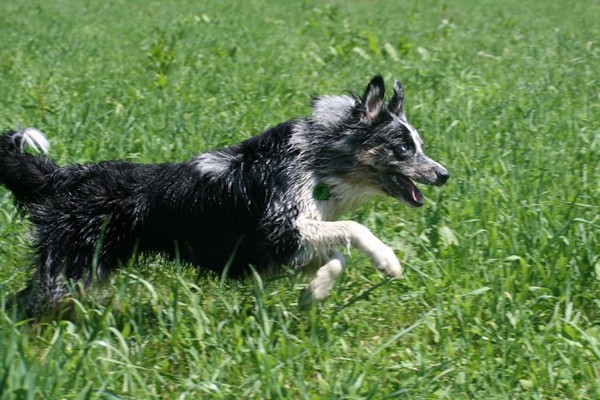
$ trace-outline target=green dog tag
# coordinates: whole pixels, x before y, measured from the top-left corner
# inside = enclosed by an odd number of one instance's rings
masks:
[[[325,201],[330,199],[331,195],[328,185],[322,182],[316,185],[313,192],[313,197],[317,200]]]

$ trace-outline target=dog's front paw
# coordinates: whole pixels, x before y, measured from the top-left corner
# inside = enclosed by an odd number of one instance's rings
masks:
[[[386,246],[379,250],[376,254],[373,260],[378,269],[382,271],[386,276],[393,278],[401,278],[403,273],[402,267],[393,250]]]

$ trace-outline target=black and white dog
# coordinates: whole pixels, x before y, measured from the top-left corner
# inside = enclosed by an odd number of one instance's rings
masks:
[[[26,308],[34,314],[59,303],[67,294],[66,281],[84,284],[104,280],[118,267],[135,255],[156,253],[220,273],[227,267],[229,276],[245,275],[251,265],[258,270],[282,265],[316,270],[316,275],[300,296],[299,306],[308,307],[326,298],[344,268],[345,260],[339,249],[354,246],[363,251],[384,274],[391,277],[401,277],[402,269],[394,251],[383,243],[364,226],[353,221],[337,221],[342,214],[381,194],[392,196],[413,207],[423,206],[422,194],[413,182],[440,186],[450,177],[447,170],[424,154],[422,141],[417,132],[408,122],[403,111],[404,93],[399,81],[395,81],[393,95],[386,105],[382,76],[374,76],[362,96],[325,96],[314,99],[311,118],[301,118],[282,123],[237,145],[198,155],[188,162],[144,165],[118,161],[60,167],[43,155],[33,155],[23,150],[27,146],[46,154],[49,142],[40,131],[30,128],[0,135],[0,182],[13,192],[16,204],[30,213],[34,228],[35,272],[28,287],[21,294]]]

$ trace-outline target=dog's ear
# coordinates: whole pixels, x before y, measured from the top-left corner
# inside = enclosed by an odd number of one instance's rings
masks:
[[[398,80],[394,80],[394,92],[393,96],[388,105],[388,109],[393,113],[399,116],[403,116],[404,91],[401,84]]]
[[[366,89],[362,101],[365,108],[366,114],[364,118],[365,121],[370,123],[376,119],[382,111],[384,103],[385,88],[383,79],[379,74],[371,80]]]

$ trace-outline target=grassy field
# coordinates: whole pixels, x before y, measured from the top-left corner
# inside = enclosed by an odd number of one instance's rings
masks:
[[[183,399],[190,398],[381,399],[600,399],[600,267],[599,252],[600,100],[600,3],[581,0],[523,1],[313,1],[250,0],[242,2],[176,0],[171,2],[147,1],[7,0],[0,2],[0,127],[37,126],[51,139],[51,157],[61,164],[119,158],[138,162],[183,161],[202,151],[235,143],[281,121],[308,114],[311,95],[362,90],[373,74],[382,73],[389,86],[395,76],[406,86],[408,115],[427,143],[428,153],[449,168],[452,178],[444,188],[423,188],[428,200],[424,207],[413,211],[392,200],[380,198],[347,217],[365,224],[395,249],[407,273],[402,280],[386,280],[357,252],[352,252],[346,273],[327,302],[306,313],[297,311],[298,292],[309,279],[286,272],[278,276],[235,281],[196,276],[188,267],[156,261],[127,268],[110,285],[81,300],[75,320],[25,322],[0,309],[0,399]],[[9,192],[0,188],[0,301],[22,288],[28,276],[28,222],[14,209]]]

